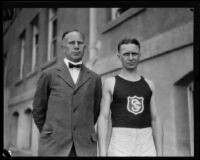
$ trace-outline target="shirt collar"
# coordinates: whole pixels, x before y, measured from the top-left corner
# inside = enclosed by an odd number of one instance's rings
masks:
[[[68,65],[69,62],[75,65],[82,64],[82,61],[76,62],[78,63],[74,62],[73,62],[66,58],[64,58],[64,61],[68,68],[69,68],[69,63]]]

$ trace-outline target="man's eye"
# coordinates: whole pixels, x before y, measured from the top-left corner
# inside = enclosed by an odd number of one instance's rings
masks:
[[[125,53],[122,55],[127,56],[133,55],[131,56],[137,56],[139,54],[134,52],[132,53]]]
[[[75,41],[70,41],[72,42],[68,42],[68,44],[73,45],[77,44],[76,43]],[[82,45],[84,43],[82,42],[77,42],[78,45]]]
[[[68,42],[69,44],[74,45],[76,43],[72,41],[73,42]]]
[[[82,42],[78,42],[78,45],[82,45],[84,43]]]
[[[133,53],[132,52],[133,56],[137,56],[139,54],[137,53]]]
[[[129,53],[124,53],[123,55],[125,56],[129,56]]]

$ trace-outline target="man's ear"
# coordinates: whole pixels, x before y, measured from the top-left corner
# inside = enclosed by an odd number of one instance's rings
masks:
[[[65,45],[65,43],[62,39],[61,47],[62,49]]]
[[[84,44],[83,50],[85,50],[87,46],[87,45]]]
[[[120,58],[120,54],[121,53],[117,52],[117,57]]]

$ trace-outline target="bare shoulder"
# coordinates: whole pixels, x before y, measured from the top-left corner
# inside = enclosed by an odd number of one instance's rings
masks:
[[[110,77],[106,79],[105,78],[104,83],[109,84],[111,84],[115,82],[115,77]]]
[[[154,87],[154,82],[151,80],[147,78],[144,78],[148,84],[151,89],[154,90],[155,86]]]
[[[110,77],[106,79],[103,81],[103,88],[107,90],[110,90],[112,92],[114,87],[115,81],[115,77]]]

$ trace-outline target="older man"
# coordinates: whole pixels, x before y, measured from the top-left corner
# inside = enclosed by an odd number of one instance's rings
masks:
[[[97,156],[97,135],[94,127],[98,117],[101,95],[101,80],[99,76],[84,66],[82,59],[86,45],[84,44],[85,38],[81,32],[77,30],[72,30],[74,31],[65,32],[62,37],[62,47],[65,58],[60,66],[43,73],[39,79],[33,103],[33,118],[40,132],[39,156]]]

